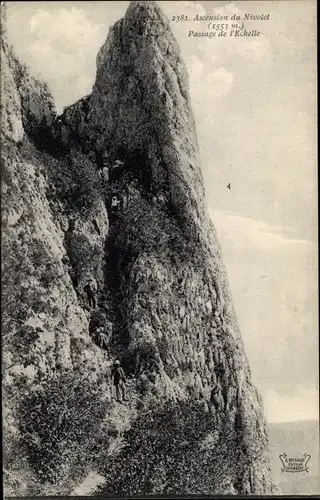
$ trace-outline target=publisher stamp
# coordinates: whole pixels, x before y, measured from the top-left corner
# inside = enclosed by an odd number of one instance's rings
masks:
[[[311,458],[311,455],[305,453],[302,457],[297,458],[293,458],[289,457],[284,453],[284,454],[279,455],[279,457],[283,465],[282,469],[281,467],[281,472],[295,473],[300,472],[309,472],[308,464]]]

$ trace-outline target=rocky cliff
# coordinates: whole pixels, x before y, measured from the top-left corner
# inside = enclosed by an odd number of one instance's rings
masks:
[[[125,16],[111,28],[105,43],[98,53],[96,82],[91,93],[56,117],[52,100],[45,85],[30,77],[26,68],[18,63],[3,35],[2,50],[2,106],[3,286],[5,450],[7,490],[15,494],[69,494],[91,473],[99,473],[102,484],[95,494],[176,493],[200,493],[263,494],[273,492],[266,454],[267,442],[262,402],[252,382],[214,228],[207,216],[195,126],[188,90],[187,72],[166,18],[154,2],[131,2]],[[114,402],[110,373],[111,364],[118,357],[127,375],[127,405]],[[96,310],[89,309],[83,287],[89,277],[94,277],[98,286]],[[107,180],[96,169],[106,164],[110,166]],[[121,202],[116,212],[111,207],[112,196]]]

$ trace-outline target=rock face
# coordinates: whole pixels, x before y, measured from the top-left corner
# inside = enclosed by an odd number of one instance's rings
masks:
[[[8,432],[25,452],[26,461],[8,459],[8,485],[15,494],[32,493],[68,494],[90,469],[105,477],[100,493],[129,494],[144,493],[265,494],[273,492],[266,454],[267,439],[261,398],[252,383],[215,231],[207,215],[195,126],[189,98],[187,73],[167,20],[154,2],[131,2],[125,17],[114,25],[97,57],[97,74],[92,94],[66,109],[54,122],[53,107],[45,87],[32,79],[24,68],[17,84],[17,65],[5,41],[3,45],[5,71],[2,121],[5,137],[4,222],[4,291],[6,348],[5,389]],[[108,451],[104,454],[89,453],[87,443],[76,449],[64,434],[63,450],[69,458],[61,472],[54,460],[44,475],[31,459],[32,442],[46,439],[30,424],[28,432],[34,436],[25,444],[20,436],[27,428],[21,424],[23,413],[21,405],[44,380],[49,384],[67,372],[69,384],[86,379],[106,407],[93,444]],[[110,362],[120,359],[128,378],[128,406],[119,405],[110,398]],[[83,287],[89,275],[97,280],[99,304],[95,312],[86,309]],[[121,166],[110,169],[107,182],[98,176],[94,163],[101,164],[107,153],[110,165],[120,159]],[[95,333],[100,325],[107,334],[108,346],[102,346]],[[122,202],[115,213],[111,206],[112,196]],[[77,469],[79,455],[84,454],[87,465]],[[47,143],[50,133],[51,149],[44,152],[43,142]],[[39,131],[46,141],[35,140],[35,132]]]
[[[78,291],[88,276],[94,275],[101,286],[104,279],[105,253],[105,241],[109,226],[105,204],[98,192],[92,202],[80,210],[72,202],[70,189],[67,197],[62,196],[70,185],[70,177],[65,170],[69,163],[52,157],[34,146],[48,138],[48,128],[55,118],[52,102],[45,85],[32,78],[25,67],[19,64],[4,37],[1,46],[2,102],[1,126],[2,136],[2,241],[3,261],[2,272],[3,336],[3,382],[5,426],[5,483],[8,494],[30,494],[69,491],[68,468],[72,460],[66,462],[56,486],[45,479],[51,475],[48,469],[42,477],[31,455],[42,449],[45,455],[53,442],[41,436],[41,427],[51,425],[45,407],[39,417],[39,430],[32,411],[36,401],[29,397],[47,391],[52,397],[52,412],[61,412],[56,393],[52,393],[55,383],[69,397],[66,384],[73,385],[72,377],[81,384],[83,379],[90,381],[90,390],[94,391],[97,386],[107,395],[110,386],[107,376],[110,363],[108,352],[101,349],[89,334],[90,313],[86,310],[84,296]],[[91,173],[83,170],[91,167],[89,162],[82,167],[84,189],[88,189]],[[74,179],[74,190],[79,189],[79,179]],[[24,411],[31,411],[29,421],[24,416]],[[39,444],[35,447],[30,444],[37,439]],[[45,405],[45,398],[40,399],[41,404]],[[56,461],[60,454],[56,450]],[[32,436],[28,443],[26,436]]]
[[[2,113],[3,133],[13,138],[16,142],[22,139],[24,129],[36,142],[38,133],[49,132],[55,117],[55,113],[53,101],[46,84],[38,80],[30,75],[25,65],[20,64],[14,55],[10,47],[5,41],[5,37],[3,37],[1,43],[1,55],[2,93],[3,97],[2,104]]]

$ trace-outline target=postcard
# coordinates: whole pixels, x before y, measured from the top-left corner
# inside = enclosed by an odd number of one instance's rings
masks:
[[[249,495],[260,496],[319,495],[319,443],[317,238],[316,7],[315,0],[182,1],[10,1],[1,3],[2,322],[4,493],[6,497],[147,497]]]

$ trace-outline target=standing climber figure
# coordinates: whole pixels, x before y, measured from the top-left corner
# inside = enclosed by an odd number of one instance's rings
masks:
[[[120,200],[115,196],[113,196],[111,202],[111,210],[113,214],[117,213],[119,208]]]
[[[102,173],[103,178],[106,183],[110,182],[109,181],[109,167],[107,164],[103,166]]]
[[[85,293],[86,292],[88,300],[89,306],[91,308],[95,309],[97,304],[96,298],[97,286],[95,281],[92,277],[87,283],[84,288]]]
[[[116,360],[113,367],[112,372],[113,381],[115,386],[116,394],[116,398],[118,402],[127,401],[126,396],[126,388],[125,383],[126,379],[125,374],[120,364],[120,360]],[[122,401],[121,398],[121,392],[122,394]]]

